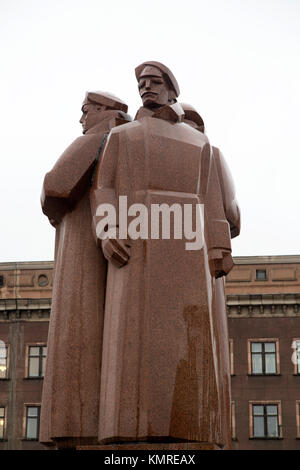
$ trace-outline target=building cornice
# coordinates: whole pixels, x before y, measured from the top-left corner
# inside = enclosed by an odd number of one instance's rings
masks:
[[[0,299],[0,321],[24,320],[31,321],[48,321],[50,317],[51,303],[51,298],[29,299],[22,299]]]
[[[300,255],[275,255],[273,256],[239,256],[233,257],[234,264],[239,265],[245,265],[250,264],[254,265],[259,264],[300,264]]]
[[[231,318],[254,317],[300,317],[300,293],[282,293],[280,294],[230,294],[226,296],[228,315]]]
[[[53,267],[53,261],[30,261],[26,262],[4,262],[0,263],[0,271],[13,270],[23,270],[28,269],[33,270],[38,269],[36,270],[47,269],[52,269]]]

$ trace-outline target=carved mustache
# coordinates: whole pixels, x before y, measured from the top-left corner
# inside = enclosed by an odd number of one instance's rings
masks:
[[[144,95],[149,94],[153,95],[157,95],[157,93],[155,92],[150,91],[146,91],[142,93],[141,97],[144,97]]]

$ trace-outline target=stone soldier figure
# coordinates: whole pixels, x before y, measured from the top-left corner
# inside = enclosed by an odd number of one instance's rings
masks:
[[[53,292],[48,342],[48,354],[43,388],[40,433],[40,441],[48,445],[53,444],[60,448],[71,447],[84,443],[93,443],[97,441],[98,427],[100,381],[104,304],[107,263],[102,253],[95,245],[92,234],[92,223],[89,196],[92,175],[103,144],[103,137],[113,126],[129,121],[130,117],[126,114],[127,106],[124,102],[110,94],[102,92],[88,92],[83,103],[81,122],[84,135],[76,139],[65,151],[58,160],[51,171],[45,175],[41,200],[43,211],[56,228]]]
[[[230,228],[225,212],[222,191],[215,157],[211,146],[205,134],[184,121],[185,117],[183,109],[177,101],[179,86],[172,72],[163,64],[151,61],[142,64],[135,69],[143,105],[132,122],[113,129],[108,138],[92,192],[93,229],[95,238],[103,238],[97,228],[101,218],[97,209],[103,204],[112,204],[118,213],[121,197],[127,197],[128,207],[137,204],[145,206],[150,214],[154,205],[173,207],[192,207],[197,219],[197,211],[202,207],[201,224],[202,243],[199,248],[187,250],[186,243],[189,239],[185,233],[180,240],[171,229],[170,239],[144,237],[123,239],[119,236],[120,220],[116,219],[116,237],[100,240],[108,265],[104,328],[98,440],[103,444],[133,441],[140,448],[143,442],[163,442],[166,449],[170,443],[194,442],[201,448],[221,448],[230,446],[229,418],[230,398],[229,384],[230,378],[227,328],[222,332],[222,326],[227,324],[223,285],[217,280],[228,273],[232,266]]]

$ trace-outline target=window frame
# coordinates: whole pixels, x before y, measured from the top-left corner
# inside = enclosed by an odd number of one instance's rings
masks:
[[[268,274],[267,269],[256,269],[255,272],[255,281],[262,282],[264,282],[268,280]],[[265,277],[263,279],[259,279],[258,277],[258,273],[260,272],[264,272],[265,273]]]
[[[233,339],[229,339],[229,351],[230,369],[230,374],[231,376],[235,375],[234,368],[234,354],[233,343]]]
[[[296,438],[299,439],[300,439],[300,400],[296,400]]]
[[[251,338],[247,340],[248,360],[248,375],[255,376],[264,376],[262,377],[280,375],[280,365],[279,342],[279,338]],[[256,373],[252,371],[252,355],[251,344],[254,343],[275,343],[275,356],[276,372],[269,373],[265,372],[265,351],[262,356],[263,360],[262,368],[263,372],[261,373]]]
[[[294,375],[300,375],[300,349],[299,352],[299,361],[298,363],[297,350],[297,341],[299,344],[299,350],[300,348],[300,338],[293,338],[292,343],[292,347],[293,351],[292,360],[294,368]]]
[[[23,439],[27,441],[39,441],[40,423],[41,407],[41,403],[27,403],[25,404],[24,405],[24,409],[23,430]],[[30,418],[28,415],[28,409],[30,408],[36,408],[38,409],[38,413],[36,418],[37,420],[37,433],[36,437],[27,437],[28,427],[28,418]],[[36,417],[31,417],[31,418],[35,418]]]
[[[30,348],[40,348],[40,352],[43,347],[47,347],[47,343],[45,342],[40,342],[38,343],[30,343],[26,344],[25,359],[25,378],[28,379],[35,379],[39,380],[44,378],[44,375],[42,375],[42,372],[43,354],[39,354],[39,356],[30,356]],[[33,357],[38,357],[39,359],[39,375],[35,376],[29,375],[30,369],[30,358],[32,358]],[[45,357],[47,358],[47,353]]]
[[[283,439],[282,424],[282,409],[280,400],[260,400],[258,401],[249,401],[249,439],[262,440],[274,440]],[[277,416],[278,436],[274,437],[270,436],[254,436],[254,423],[253,406],[264,406],[264,415],[263,413],[264,421],[264,431],[266,428],[266,421],[265,406],[277,406]]]
[[[6,348],[6,372],[5,377],[0,377],[0,380],[5,380],[9,379],[9,375],[10,359],[10,344],[9,344],[4,341],[3,342]]]
[[[5,405],[0,405],[0,409],[2,409],[3,407],[4,412],[2,417],[0,412],[0,419],[3,419],[4,423],[3,424],[3,434],[2,438],[0,433],[0,442],[6,440],[7,422],[7,406]]]
[[[236,416],[235,401],[231,401],[231,436],[232,440],[237,440],[236,429]]]

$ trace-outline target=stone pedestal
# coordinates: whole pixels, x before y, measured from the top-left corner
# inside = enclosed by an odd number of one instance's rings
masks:
[[[138,450],[147,450],[145,451],[154,450],[166,451],[185,450],[222,450],[221,446],[211,443],[197,443],[193,442],[173,443],[144,443],[138,442],[140,443],[113,444],[103,445],[95,445],[77,446],[75,450],[89,450],[120,451],[129,450],[127,451]]]

